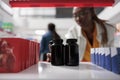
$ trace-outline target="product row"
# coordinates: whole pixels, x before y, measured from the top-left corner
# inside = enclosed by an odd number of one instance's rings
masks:
[[[33,65],[34,64],[36,64],[39,60],[39,43],[24,39],[18,38],[0,38],[0,73],[14,72],[18,72],[23,70]]]
[[[120,74],[120,48],[111,47],[109,48],[92,48],[91,51],[91,62],[106,69],[115,73]]]
[[[48,46],[50,46],[51,58],[51,64],[57,66],[63,65],[74,66],[78,66],[79,64],[79,55],[78,46],[76,42],[77,42],[77,39],[67,39],[66,43],[68,44],[64,45],[62,44],[63,40],[61,39],[56,39],[58,40],[54,40],[50,41],[50,45]]]

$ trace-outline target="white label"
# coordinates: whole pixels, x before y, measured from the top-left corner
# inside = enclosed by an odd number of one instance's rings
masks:
[[[111,55],[110,54],[110,49],[108,48],[104,48],[105,56]]]
[[[91,54],[94,54],[94,48],[91,48]]]
[[[109,48],[111,49],[111,57],[115,57],[113,56],[117,55],[117,48],[113,47]]]
[[[98,52],[98,48],[96,48],[96,52],[95,50],[96,54],[98,54],[99,50]]]
[[[101,48],[98,48],[98,54],[101,54]]]
[[[101,48],[101,55],[103,55],[103,49],[105,48]]]
[[[103,49],[105,48],[101,48],[101,55],[105,54],[104,53],[104,50]]]

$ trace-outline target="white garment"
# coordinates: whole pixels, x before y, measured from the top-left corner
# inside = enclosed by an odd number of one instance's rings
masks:
[[[80,62],[82,60],[86,47],[86,40],[84,36],[82,35],[81,28],[80,26],[76,26],[72,28],[68,31],[67,35],[67,39],[74,38],[78,40],[78,42],[77,42],[79,46],[79,56]],[[105,45],[103,46],[106,47],[111,47],[112,46],[113,48],[114,44],[114,35],[116,30],[115,27],[112,26],[112,25],[105,23],[105,26],[107,30],[108,39],[108,43]],[[97,35],[97,39],[99,42],[100,43],[101,43],[102,37],[101,33],[102,35],[102,30],[100,25],[97,23],[96,22]],[[101,47],[103,47],[102,43],[100,46]]]

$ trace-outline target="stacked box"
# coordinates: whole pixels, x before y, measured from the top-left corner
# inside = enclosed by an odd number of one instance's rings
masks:
[[[120,48],[116,48],[112,47],[111,50],[111,55],[112,61],[111,59],[112,63],[112,71],[115,73],[120,74]]]
[[[104,68],[105,68],[105,48],[102,48],[101,51],[101,65],[100,66]]]
[[[25,39],[17,38],[0,38],[0,73],[14,72],[18,72],[23,70],[33,65],[34,64],[36,64],[39,60],[39,51],[36,50],[39,50],[38,46],[37,47],[36,49],[36,45],[40,45],[39,44],[39,43],[31,41]]]
[[[95,55],[94,51],[95,51],[93,47],[91,50],[91,62],[94,63],[95,63],[94,60],[95,62],[95,58],[94,53]]]
[[[111,59],[110,48],[105,48],[105,69],[112,71],[111,70]]]
[[[101,61],[101,52],[102,48],[98,48],[98,64],[100,67],[101,63],[100,65]]]
[[[95,55],[96,65],[99,65],[99,49],[97,47],[95,50]]]
[[[120,48],[113,47],[109,48],[105,48],[107,47],[103,48],[92,48],[91,51],[91,62],[106,69],[115,73],[120,74]]]

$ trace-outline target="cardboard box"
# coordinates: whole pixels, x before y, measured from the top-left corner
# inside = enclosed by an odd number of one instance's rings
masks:
[[[111,57],[110,48],[105,48],[105,69],[109,70],[110,72],[112,70],[112,66]]]
[[[33,65],[34,64],[36,64],[39,60],[39,56],[37,55],[39,55],[38,51],[39,53],[38,49],[39,51],[38,43],[24,39],[18,38],[0,38],[0,73],[16,72],[22,71],[23,70]],[[37,48],[36,46],[37,44]]]
[[[105,68],[105,48],[102,48],[101,51],[101,67]]]
[[[116,48],[112,47],[113,48],[109,48],[111,49],[111,53],[112,63],[112,72],[119,74],[120,74],[120,48]]]
[[[94,53],[95,49],[93,48],[91,48],[91,62],[95,64],[95,54],[94,56],[95,52]]]
[[[22,57],[24,53],[23,48],[24,48],[22,39],[18,38],[4,38],[0,39],[2,40],[0,45],[1,47],[0,53],[1,52],[0,54],[2,55],[2,53],[4,57],[1,58],[1,62],[2,62],[0,67],[2,67],[0,68],[5,70],[3,71],[0,70],[0,72],[18,72],[22,70],[22,65],[24,62],[23,58]]]

